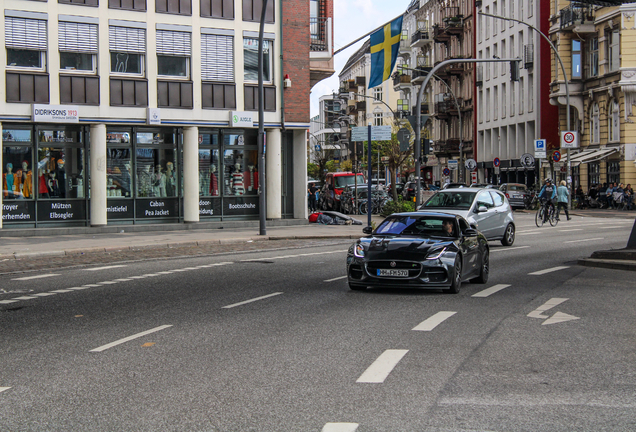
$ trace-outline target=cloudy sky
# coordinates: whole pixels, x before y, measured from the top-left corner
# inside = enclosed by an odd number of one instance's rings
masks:
[[[334,0],[335,41],[334,46],[336,50],[394,18],[404,13],[411,0]],[[334,64],[336,73],[331,77],[322,81],[314,86],[311,93],[311,117],[318,115],[318,100],[320,96],[337,91],[339,85],[338,76],[349,57],[362,45],[364,40],[335,56]]]

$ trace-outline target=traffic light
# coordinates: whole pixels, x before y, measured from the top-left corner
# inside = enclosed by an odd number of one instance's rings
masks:
[[[520,74],[519,70],[519,66],[520,60],[510,61],[510,69],[511,81],[519,81]]]
[[[426,138],[422,138],[421,141],[421,154],[422,156],[426,155],[430,153],[430,142],[431,140]]]

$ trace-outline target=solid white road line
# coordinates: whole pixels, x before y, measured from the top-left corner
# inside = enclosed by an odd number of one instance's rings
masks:
[[[59,276],[61,275],[59,274],[46,274],[42,275],[32,276],[17,278],[11,280],[17,280],[21,281],[37,279],[50,277]]]
[[[95,271],[106,270],[116,268],[126,267],[128,265],[111,265],[113,266],[108,266],[93,268],[83,269],[86,271]]]
[[[381,354],[367,369],[358,379],[356,382],[361,383],[382,383],[399,362],[406,354],[409,350],[390,349]]]
[[[328,423],[323,427],[322,432],[355,432],[360,424],[354,423]]]
[[[435,314],[424,321],[411,330],[418,331],[431,331],[437,326],[450,317],[457,313],[455,312],[447,311],[443,311]]]
[[[324,252],[311,253],[301,254],[289,255],[273,257],[268,257],[249,259],[241,260],[241,262],[260,261],[264,261],[278,259],[282,259],[302,257],[320,255],[331,254],[338,253],[347,252],[347,250],[338,250],[334,251]]]
[[[522,249],[528,248],[531,246],[520,246],[516,247],[507,247],[491,249],[490,252],[508,251]]]
[[[46,292],[42,293],[34,294],[35,296],[42,297],[47,296],[56,295],[56,293]]]
[[[487,297],[499,291],[511,286],[512,285],[506,284],[498,284],[472,295],[472,297]]]
[[[579,228],[575,229],[568,229],[562,230],[564,229],[559,230],[559,232],[566,232],[581,231],[585,229],[582,228]]]
[[[323,281],[326,282],[332,282],[338,280],[347,278],[346,274],[345,276],[343,276],[331,279],[325,280]]]
[[[557,266],[559,267],[555,267],[538,271],[527,274],[529,275],[541,275],[569,268],[569,266]]]
[[[264,299],[283,294],[282,292],[278,292],[259,297],[241,302],[221,307],[227,309],[232,308],[250,303]]]
[[[0,392],[3,392],[10,389],[12,387],[0,387]]]
[[[38,297],[26,296],[20,296],[22,297],[11,298],[14,300],[26,300],[35,299]]]
[[[105,350],[124,343],[144,336],[155,332],[163,330],[167,328],[172,327],[172,325],[163,325],[125,338],[124,338],[97,348],[90,350],[90,352],[101,352]]]
[[[575,243],[591,241],[602,240],[605,238],[591,238],[589,239],[585,239],[570,241],[566,241],[563,243]]]
[[[65,293],[72,292],[72,290],[70,289],[61,289],[57,290],[53,290],[49,292],[56,293]]]
[[[544,312],[555,307],[560,304],[568,300],[568,298],[552,298],[538,308],[531,312],[527,316],[529,317],[543,319],[550,318],[546,315],[542,315],[542,312]]]

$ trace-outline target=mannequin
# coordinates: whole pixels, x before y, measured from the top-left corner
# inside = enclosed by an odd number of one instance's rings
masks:
[[[153,184],[153,192],[155,197],[166,197],[166,175],[162,170],[161,165],[157,165],[156,167]]]
[[[211,196],[218,196],[219,194],[219,189],[217,172],[217,168],[215,164],[212,164],[210,167],[211,171],[210,182],[209,192]]]
[[[49,174],[48,187],[49,190],[52,197],[60,197],[60,192],[58,179],[56,177],[56,172],[54,171]]]
[[[49,198],[49,190],[48,188],[46,176],[42,167],[38,171],[38,193],[40,198]]]
[[[173,162],[166,162],[165,185],[165,194],[162,196],[167,196],[171,197],[176,196],[176,179],[175,174],[173,170]]]
[[[248,192],[252,192],[254,189],[254,179],[255,181],[254,172],[255,166],[251,165],[247,168],[249,168],[249,184],[248,189],[247,187]]]
[[[83,175],[83,169],[82,169],[79,174],[78,178],[77,179],[77,198],[84,198],[84,194]]]
[[[28,199],[32,198],[33,190],[33,184],[32,173],[28,166],[28,161],[24,160],[22,163],[22,168],[18,172],[20,181],[19,186],[20,198]]]
[[[232,188],[235,195],[239,196],[244,195],[245,191],[243,176],[243,174],[241,171],[241,165],[237,163],[235,166],[235,170],[232,174]]]
[[[66,192],[66,174],[64,168],[64,159],[57,159],[57,168],[55,172],[57,179],[59,187],[59,197],[67,197]]]
[[[3,191],[4,197],[10,199],[15,197],[15,192],[16,188],[15,181],[15,177],[12,171],[13,167],[12,163],[6,163],[6,172],[3,176]]]

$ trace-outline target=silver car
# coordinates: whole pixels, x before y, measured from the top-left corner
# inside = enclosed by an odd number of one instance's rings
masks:
[[[515,239],[515,224],[512,209],[505,195],[501,192],[495,189],[459,188],[452,188],[439,191],[422,205],[418,210],[425,211],[439,211],[462,216],[483,233],[488,240],[499,240],[505,246],[511,246]]]

